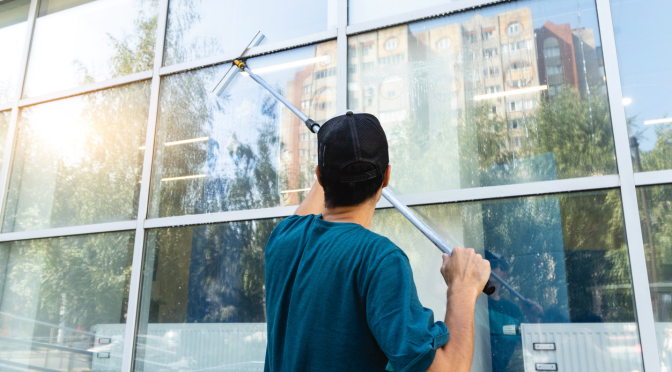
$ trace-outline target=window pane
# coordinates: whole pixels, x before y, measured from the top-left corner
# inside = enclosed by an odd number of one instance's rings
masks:
[[[616,172],[612,131],[603,70],[595,3],[586,1],[527,0],[489,7],[452,16],[383,29],[349,38],[349,65],[358,66],[348,77],[349,108],[372,113],[380,119],[391,145],[392,187],[402,194],[611,174]]]
[[[317,153],[316,138],[299,119],[263,88],[247,76],[240,75],[237,69],[232,71],[236,76],[222,96],[217,97],[211,92],[223,73],[229,69],[229,64],[165,77],[162,81],[159,118],[156,140],[149,214],[151,218],[189,214],[197,214],[298,204],[313,182]],[[249,60],[247,64],[297,107],[316,121],[322,122],[336,113],[336,40],[325,43]]]
[[[629,263],[623,227],[621,201],[617,190],[536,197],[527,197],[467,203],[425,206],[414,209],[423,213],[426,221],[451,244],[472,247],[491,260],[491,267],[525,298],[535,303],[523,302],[498,284],[498,291],[490,297],[480,296],[476,311],[477,333],[474,371],[535,371],[535,363],[557,363],[558,370],[643,371],[635,316]],[[441,264],[441,253],[394,208],[376,212],[371,230],[388,237],[407,253],[413,269],[415,282],[421,302],[435,312],[435,319],[443,319],[446,307],[446,287],[439,271]],[[534,342],[555,343],[556,351],[533,351]]]
[[[27,98],[134,73],[149,70],[153,67],[154,47],[156,35],[157,9],[157,2],[150,0],[41,0],[40,5],[39,17],[36,21],[24,93]]]
[[[0,170],[2,167],[3,162],[6,139],[9,128],[10,121],[11,111],[0,112]]]
[[[20,63],[23,50],[26,32],[26,22],[29,10],[30,0],[13,0],[0,5],[0,52],[3,56],[0,59],[0,103],[12,101],[16,99],[17,85],[19,81]]]
[[[265,36],[263,44],[281,41],[336,28],[337,24],[337,0],[307,0],[279,1],[254,0],[240,3],[229,0],[177,0],[170,3],[164,62],[164,66],[231,52],[240,53],[260,30]]]
[[[29,107],[21,109],[18,126],[19,130],[4,221],[3,232],[20,231],[136,219],[149,103],[150,82],[141,82],[112,89]]]
[[[672,370],[672,351],[670,347],[672,343],[672,185],[638,187],[638,202],[647,263],[648,274],[651,290],[651,294],[659,353],[660,353],[661,370]]]
[[[217,370],[263,371],[266,346],[266,330],[264,278],[264,255],[266,242],[280,219],[227,223],[223,224],[152,230],[148,232],[135,366],[135,371],[159,371],[165,365],[179,365],[184,371]]]
[[[355,24],[374,20],[418,10],[451,2],[451,0],[423,0],[417,1],[395,0],[348,0],[348,24]]]
[[[2,329],[0,340],[0,370],[9,371],[120,371],[124,337],[134,236],[134,232],[117,232],[104,234],[3,243],[0,244],[0,325]]]
[[[659,45],[668,45],[672,32],[667,25],[668,19],[666,15],[672,13],[672,2],[661,0],[644,0],[640,1],[622,0],[611,0],[611,7],[623,95],[622,99],[625,107],[633,157],[633,167],[636,172],[672,169],[672,94],[668,88],[672,83],[672,67],[668,61],[672,58],[672,51]]]

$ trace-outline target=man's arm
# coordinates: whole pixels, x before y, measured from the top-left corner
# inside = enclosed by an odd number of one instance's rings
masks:
[[[447,299],[448,303],[444,322],[450,333],[450,338],[448,343],[436,350],[434,360],[427,372],[467,372],[471,370],[475,339],[475,327],[474,314],[476,300],[484,287],[490,275],[490,264],[472,249],[466,249],[456,246],[451,256],[443,254],[443,264],[441,268],[441,272],[448,287]]]
[[[315,181],[311,189],[308,194],[303,201],[298,207],[295,212],[296,216],[297,215],[321,214],[324,209],[324,191],[322,187],[318,181]]]

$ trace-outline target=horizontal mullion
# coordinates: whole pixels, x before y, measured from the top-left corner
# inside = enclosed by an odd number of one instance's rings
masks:
[[[635,186],[654,185],[672,183],[672,170],[664,170],[662,171],[654,171],[648,172],[634,173]]]
[[[249,49],[242,57],[249,58],[286,50],[298,48],[304,46],[334,39],[337,37],[337,30],[333,29],[301,37],[264,45],[260,45]],[[168,66],[162,67],[159,74],[162,76],[225,63],[241,57],[237,51],[223,54]]]
[[[573,179],[548,181],[509,185],[445,191],[419,194],[399,195],[398,198],[404,203],[409,206],[446,203],[465,202],[470,201],[540,195],[614,188],[619,187],[619,175],[608,175]],[[146,219],[144,225],[145,229],[160,228],[189,225],[196,225],[271,218],[285,217],[294,213],[297,206],[279,207],[205,214],[180,216]],[[393,207],[385,199],[381,199],[377,205],[376,209],[383,209]]]
[[[9,102],[4,102],[0,103],[0,111],[2,111],[11,110],[13,106],[13,103]]]
[[[85,225],[66,227],[38,230],[7,233],[0,234],[0,242],[16,241],[23,240],[48,238],[65,236],[82,235],[89,234],[110,232],[130,230],[135,230],[137,223],[136,219],[131,221],[126,221],[107,223]]]
[[[559,180],[546,181],[506,185],[442,191],[418,194],[398,195],[399,199],[408,206],[446,203],[465,202],[483,200],[552,194],[613,188],[620,187],[620,180],[618,175],[599,176]],[[382,197],[376,208],[392,208],[391,204]]]
[[[299,205],[290,206],[245,210],[203,214],[168,217],[148,219],[144,221],[144,228],[147,229],[179,226],[188,225],[195,225],[216,223],[262,219],[281,217],[285,217],[294,213]]]
[[[353,35],[366,32],[425,19],[439,17],[451,14],[470,10],[489,5],[504,2],[508,2],[512,0],[459,0],[444,4],[392,16],[370,21],[355,24],[347,26],[346,31],[346,35]]]
[[[151,79],[153,74],[152,70],[149,70],[104,81],[86,85],[68,89],[35,97],[22,99],[19,102],[18,106],[21,107],[29,106],[56,100],[84,94],[111,88],[136,82]]]

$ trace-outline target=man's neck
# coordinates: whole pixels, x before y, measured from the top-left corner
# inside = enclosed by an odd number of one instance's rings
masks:
[[[371,224],[374,212],[375,212],[375,203],[367,201],[359,205],[345,207],[325,208],[322,214],[322,219],[329,222],[342,223],[354,223],[359,224],[365,228],[370,229]]]

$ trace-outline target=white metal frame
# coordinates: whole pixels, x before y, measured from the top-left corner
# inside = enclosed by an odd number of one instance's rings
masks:
[[[0,111],[11,110],[10,123],[0,175],[0,190],[7,190],[9,186],[20,108],[131,83],[151,79],[151,92],[139,206],[137,220],[0,234],[0,242],[118,231],[135,231],[135,243],[133,255],[128,311],[122,365],[122,372],[132,372],[139,309],[146,230],[181,225],[195,225],[245,220],[284,217],[292,214],[297,206],[281,207],[207,214],[147,219],[154,141],[157,121],[161,77],[231,61],[238,56],[230,53],[168,66],[162,66],[167,23],[169,0],[160,0],[154,66],[151,70],[32,98],[21,99],[30,53],[33,32],[40,0],[32,0],[29,13],[26,42],[21,58],[20,77],[16,90],[18,98],[13,102],[0,102]],[[672,184],[672,170],[638,173],[633,172],[625,115],[621,100],[621,87],[609,0],[596,0],[601,35],[619,174],[593,177],[457,190],[400,196],[407,205],[447,203],[618,188],[621,193],[637,314],[645,371],[660,372],[649,288],[637,202],[636,186]],[[348,25],[348,0],[337,0],[337,28],[289,40],[259,46],[249,50],[245,57],[258,56],[330,40],[337,39],[337,111],[347,109],[347,66],[348,36],[419,20],[447,15],[503,2],[508,0],[463,0],[353,25]],[[0,192],[0,206],[4,212],[6,192]],[[376,208],[391,208],[383,199]],[[0,212],[0,227],[4,214]]]

